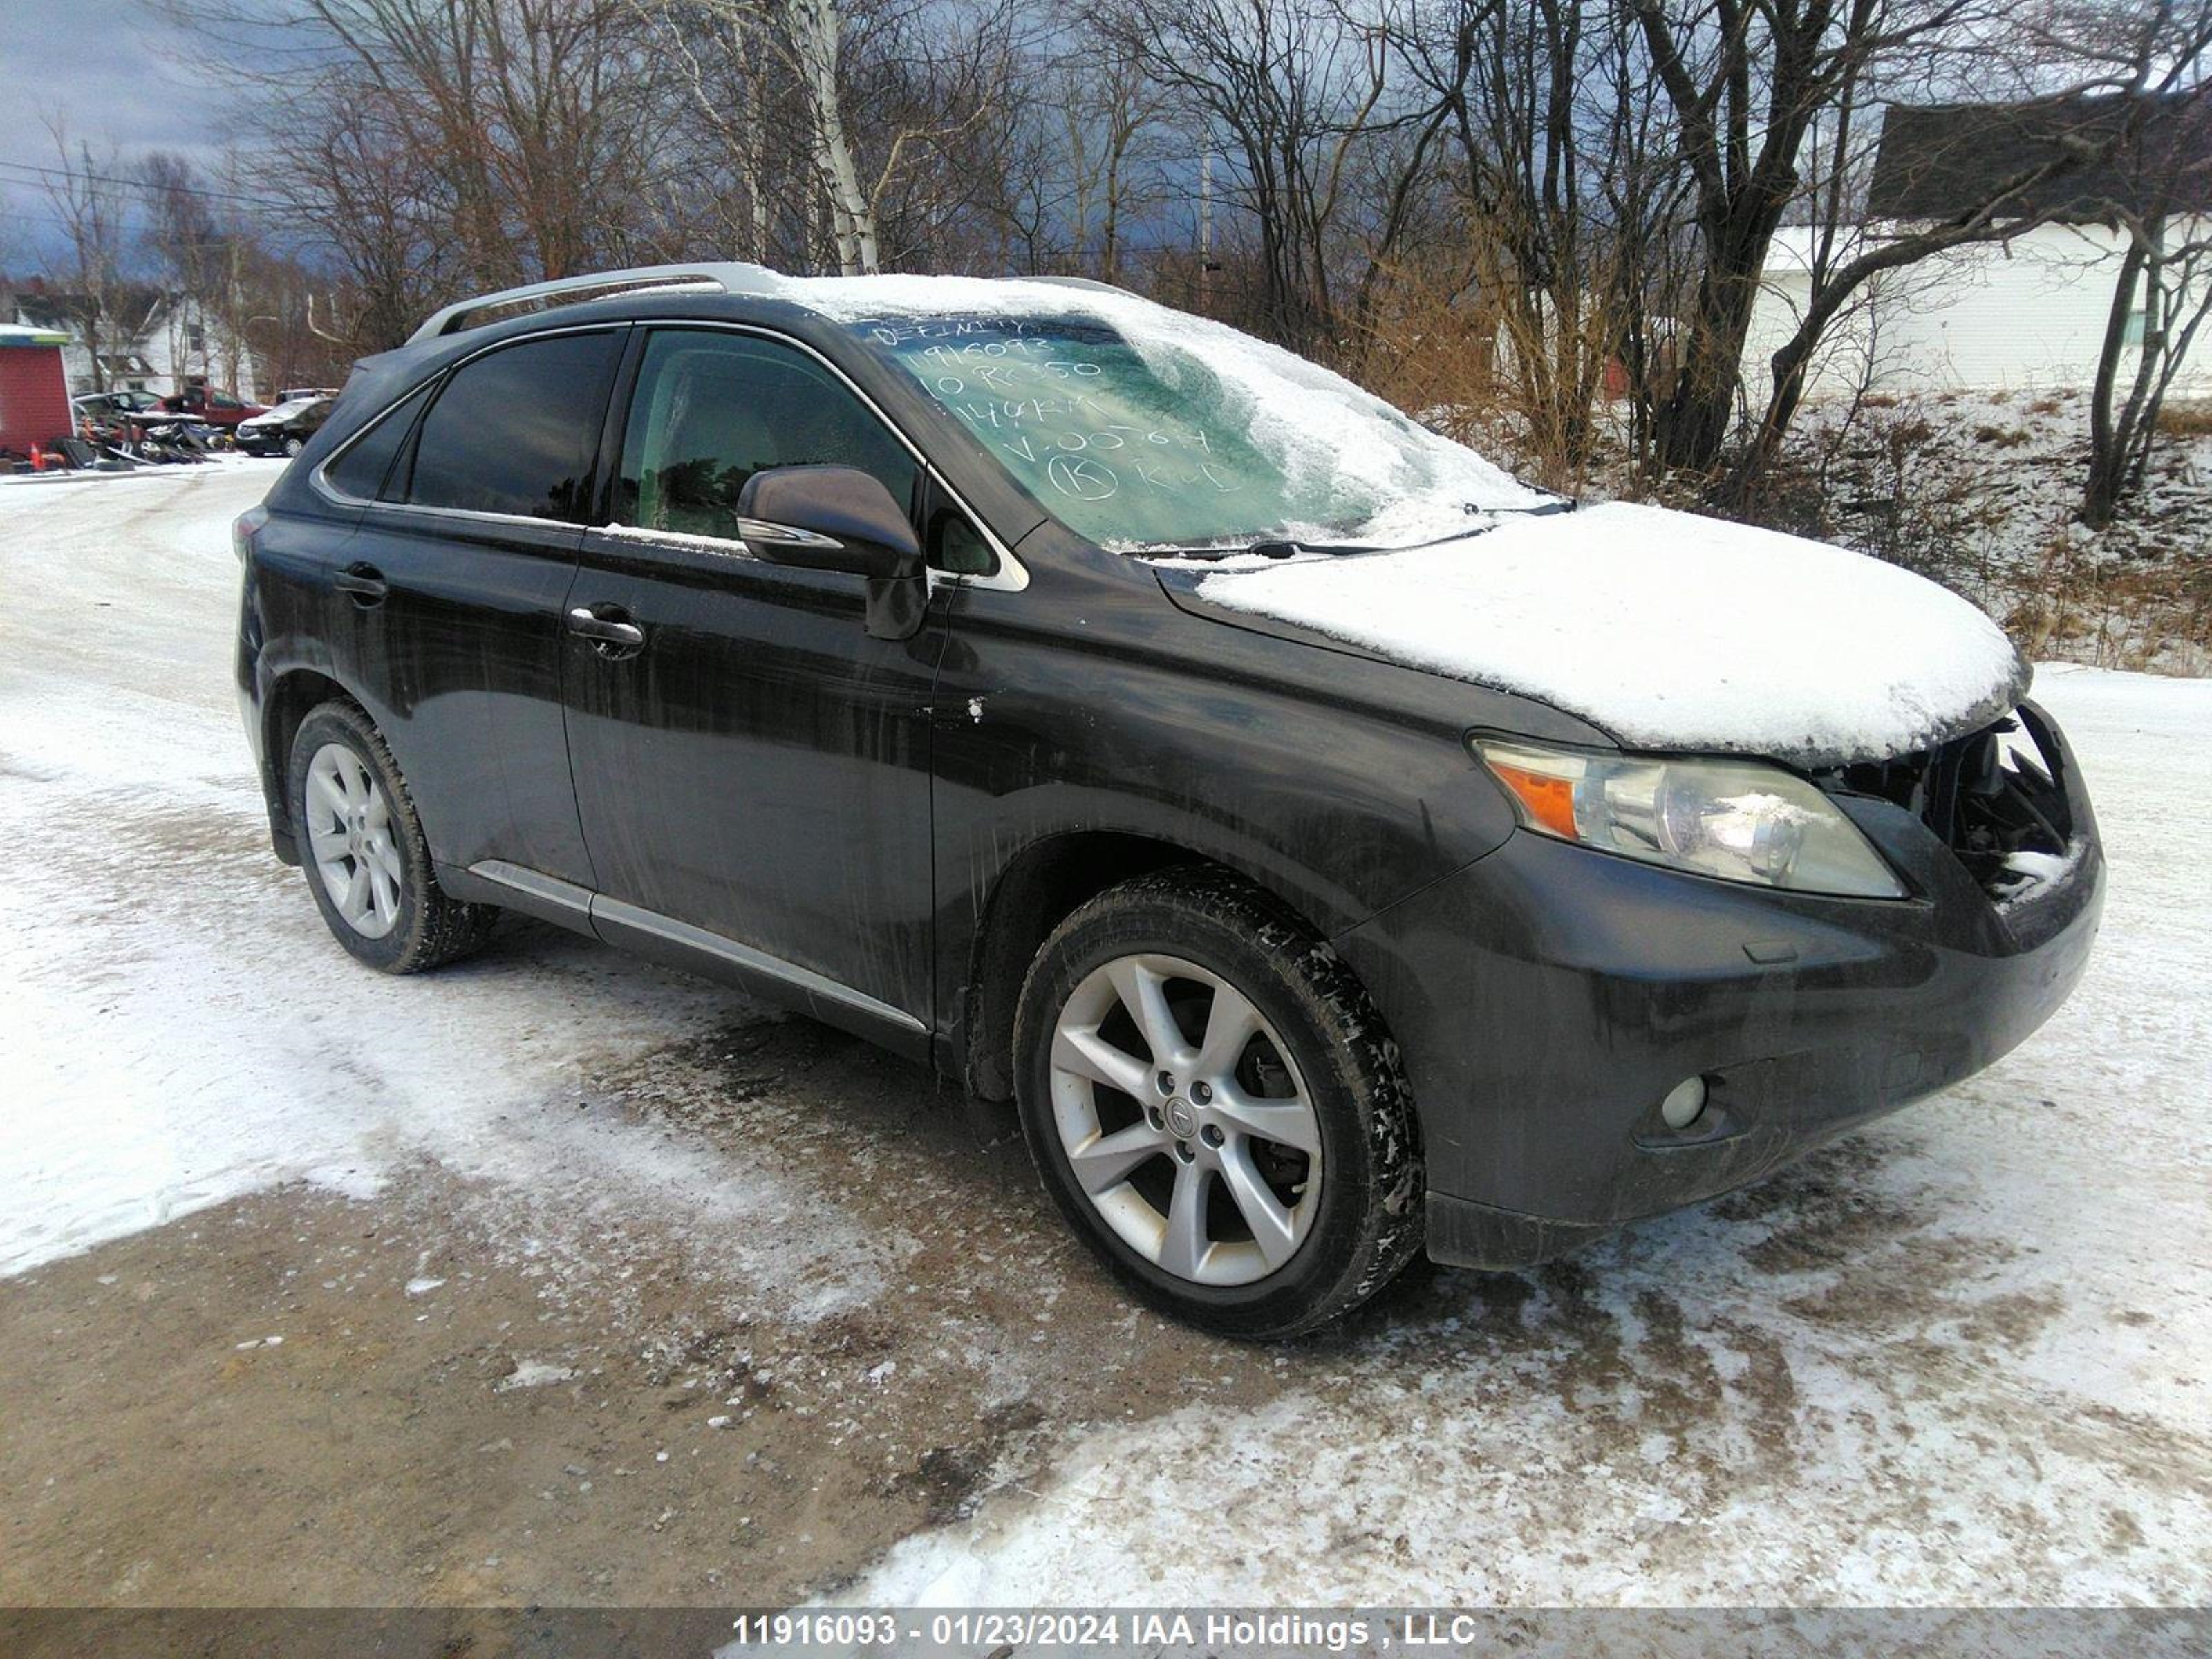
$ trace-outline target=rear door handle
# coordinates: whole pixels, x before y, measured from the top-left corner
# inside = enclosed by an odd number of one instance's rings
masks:
[[[367,563],[356,563],[337,573],[333,579],[333,586],[351,596],[357,605],[366,608],[380,604],[388,595],[388,584],[380,571]]]
[[[628,620],[618,607],[601,606],[594,608],[574,607],[567,615],[569,632],[593,641],[595,649],[605,656],[626,655],[641,648],[645,641],[645,630]]]

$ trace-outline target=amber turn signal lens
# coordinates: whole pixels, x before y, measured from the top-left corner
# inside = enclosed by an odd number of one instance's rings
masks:
[[[1574,782],[1570,779],[1534,772],[1493,759],[1489,763],[1493,775],[1511,791],[1536,824],[1563,839],[1577,839],[1574,807]]]

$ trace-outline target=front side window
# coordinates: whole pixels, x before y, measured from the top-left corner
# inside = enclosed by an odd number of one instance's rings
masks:
[[[622,337],[613,331],[545,336],[501,347],[460,365],[422,419],[403,499],[419,506],[557,520],[574,520],[584,507],[608,385],[618,356]]]
[[[911,509],[918,470],[911,456],[878,418],[826,368],[796,349],[772,341],[716,331],[659,330],[649,337],[628,417],[617,510],[618,523],[641,528],[738,541],[737,500],[755,471],[796,465],[837,465],[858,468],[880,479],[900,507]]]

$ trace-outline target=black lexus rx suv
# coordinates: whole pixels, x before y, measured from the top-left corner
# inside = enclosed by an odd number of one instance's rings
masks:
[[[352,957],[392,974],[454,961],[512,909],[701,972],[932,1065],[984,1100],[1015,1103],[1045,1188],[1103,1262],[1143,1297],[1222,1333],[1279,1338],[1341,1316],[1421,1250],[1448,1264],[1513,1267],[1731,1188],[1990,1063],[2038,1027],[2083,971],[2100,908],[2104,860],[2078,769],[2002,635],[1962,599],[1841,550],[1646,507],[1582,507],[1528,488],[1324,370],[1225,328],[1089,283],[903,277],[796,280],[748,266],[705,264],[546,283],[449,307],[399,349],[368,360],[236,538],[245,572],[236,678],[275,842]]]

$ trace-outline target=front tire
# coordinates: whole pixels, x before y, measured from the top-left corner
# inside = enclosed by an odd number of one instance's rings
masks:
[[[288,793],[297,847],[313,896],[333,936],[354,957],[383,972],[402,975],[435,968],[471,954],[488,940],[499,913],[495,907],[459,902],[447,896],[436,884],[431,855],[400,771],[374,724],[354,704],[333,701],[313,708],[297,728],[290,749]]]
[[[1071,1225],[1116,1276],[1146,1301],[1193,1324],[1249,1340],[1292,1337],[1340,1317],[1383,1287],[1420,1247],[1424,1187],[1418,1127],[1394,1046],[1362,988],[1337,955],[1267,895],[1224,872],[1182,869],[1140,878],[1099,895],[1069,916],[1041,948],[1024,985],[1016,1019],[1017,1092],[1025,1134],[1044,1183]]]

